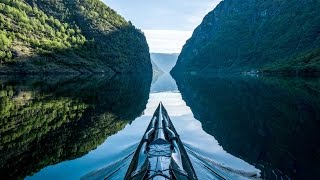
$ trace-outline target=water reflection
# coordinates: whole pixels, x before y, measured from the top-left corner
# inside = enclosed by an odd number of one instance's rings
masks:
[[[140,116],[145,107],[148,97],[151,82],[151,78],[130,76],[132,77],[118,76],[113,78],[101,76],[87,76],[75,77],[71,76],[51,77],[10,77],[4,76],[0,78],[1,85],[0,90],[0,163],[0,176],[4,179],[19,179],[36,172],[44,167],[64,161],[80,157],[92,150],[105,141],[106,138],[124,128],[126,124]],[[63,174],[62,170],[59,174]]]
[[[263,77],[259,78],[247,77],[230,77],[220,76],[208,78],[192,76],[187,77],[185,76],[177,81],[184,100],[190,106],[195,117],[201,121],[203,129],[208,133],[214,136],[226,151],[256,166],[262,170],[262,177],[266,179],[286,178],[299,179],[314,179],[320,176],[320,167],[318,163],[320,160],[320,143],[319,139],[320,119],[320,79],[310,79]]]
[[[119,77],[109,78],[98,76],[88,77],[20,78],[2,78],[0,96],[0,124],[1,129],[0,164],[1,178],[8,179],[23,178],[28,175],[27,179],[91,179],[105,177],[112,174],[111,179],[123,179],[134,151],[150,121],[152,115],[161,100],[164,104],[188,152],[199,179],[214,179],[213,171],[218,172],[229,179],[255,179],[259,174],[266,179],[284,178],[299,179],[312,179],[319,176],[320,145],[317,132],[320,126],[320,79],[293,79],[254,77],[241,77],[219,76],[207,78],[193,76],[178,78],[178,87],[170,75],[166,74],[154,81],[150,89],[151,80],[144,77]]]
[[[115,148],[113,144],[120,145],[125,152],[111,151],[105,153],[103,157],[108,157],[113,160],[105,161],[105,165],[92,171],[83,176],[84,179],[101,179],[104,177],[108,177],[108,179],[123,179],[126,171],[130,163],[131,158],[124,159],[134,151],[129,152],[128,149],[139,142],[149,123],[152,116],[160,101],[162,101],[168,112],[172,120],[175,127],[186,147],[199,179],[215,179],[216,175],[211,171],[212,169],[222,174],[229,179],[245,179],[257,175],[260,171],[253,166],[225,151],[219,144],[214,137],[208,134],[203,130],[200,122],[194,118],[191,110],[182,99],[182,97],[173,78],[169,74],[165,74],[152,84],[149,100],[143,116],[136,119],[131,125],[127,125],[125,129],[107,140],[103,145],[104,147]]]

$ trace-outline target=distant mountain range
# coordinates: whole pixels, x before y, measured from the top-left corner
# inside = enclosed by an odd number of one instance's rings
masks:
[[[170,54],[162,53],[151,53],[151,59],[157,66],[161,71],[166,72],[170,72],[171,70],[175,65],[177,61],[179,54],[175,53]]]
[[[177,64],[173,70],[173,74],[182,73],[187,73],[204,74],[212,72],[255,72],[290,74],[320,74],[320,0],[314,0],[224,0],[212,11],[204,18],[202,23],[196,28],[192,36],[184,46],[178,60]]]

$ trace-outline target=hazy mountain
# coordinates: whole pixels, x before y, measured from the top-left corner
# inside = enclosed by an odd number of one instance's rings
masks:
[[[173,53],[174,54],[158,53],[151,53],[151,59],[162,71],[166,72],[170,72],[171,70],[175,65],[177,61],[179,54]]]
[[[153,73],[153,78],[152,83],[158,79],[158,77],[160,77],[164,72],[157,66],[158,65],[154,63],[156,62],[151,61]]]

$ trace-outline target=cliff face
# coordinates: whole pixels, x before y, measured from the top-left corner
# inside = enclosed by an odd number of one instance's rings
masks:
[[[0,44],[4,44],[0,49],[0,73],[89,73],[93,72],[106,73],[131,73],[135,72],[144,73],[150,73],[150,77],[152,71],[148,46],[145,37],[141,31],[137,29],[114,11],[98,0],[50,0],[46,1],[38,0],[5,0],[0,2]]]
[[[201,24],[197,27],[192,36],[185,45],[180,55],[176,66],[173,70],[173,73],[184,72],[214,72],[229,71],[236,72],[256,70],[278,72],[298,72],[307,73],[320,72],[319,60],[320,52],[320,15],[319,11],[320,7],[320,2],[316,0],[236,0],[224,0],[211,12],[206,16]]]

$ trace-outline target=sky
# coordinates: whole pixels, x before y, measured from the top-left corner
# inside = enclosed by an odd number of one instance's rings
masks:
[[[147,39],[150,48],[150,52],[167,53],[180,53],[181,50],[186,40],[190,38],[194,29],[199,25],[206,14],[212,10],[222,0],[101,0],[110,7],[115,10],[127,20],[132,22],[136,27],[143,30]]]

